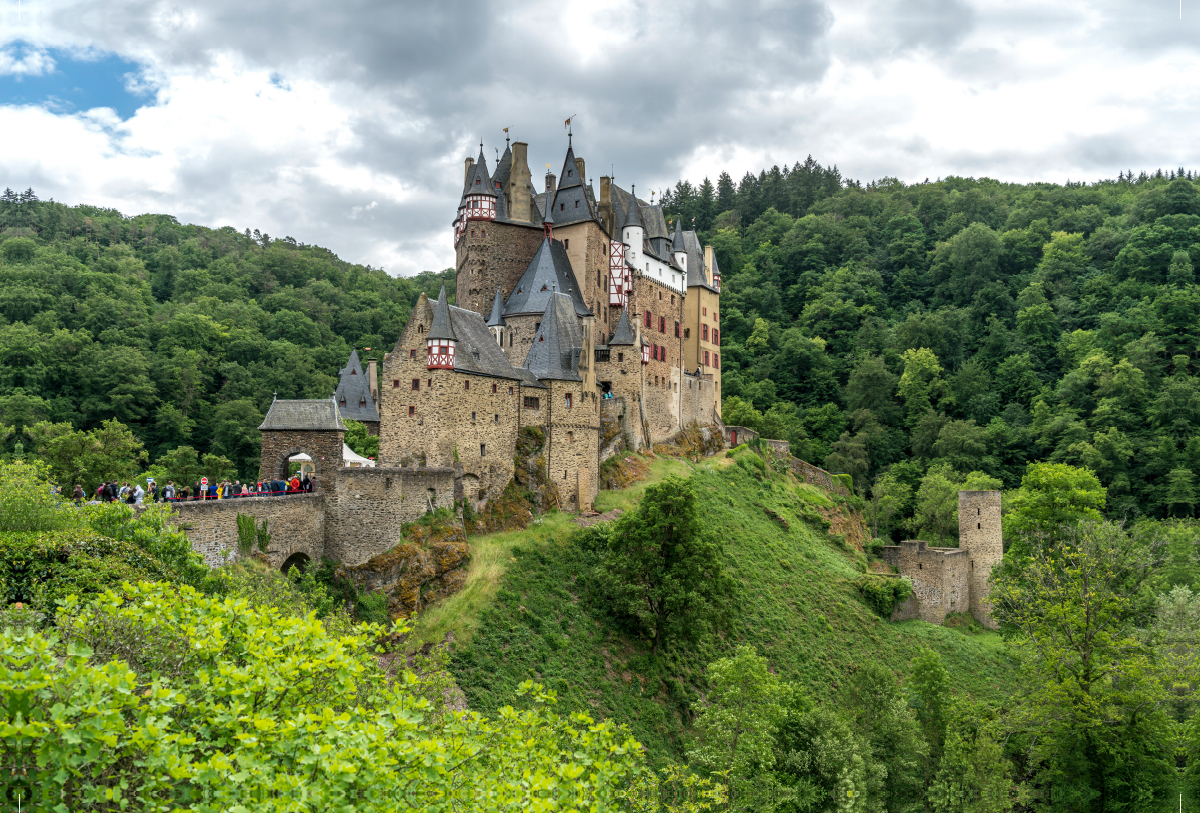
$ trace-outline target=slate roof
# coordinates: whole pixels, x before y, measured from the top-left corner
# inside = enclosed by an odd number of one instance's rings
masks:
[[[337,404],[333,398],[314,400],[274,400],[258,430],[269,431],[345,431],[346,427],[340,416]]]
[[[672,238],[672,252],[682,251],[686,251],[681,228],[682,217],[676,217],[674,231]]]
[[[428,339],[434,339],[457,340],[449,314],[449,307],[444,282],[440,290],[439,296],[434,306],[431,328],[426,337]]]
[[[339,371],[339,383],[334,394],[334,399],[338,403],[340,416],[344,420],[379,422],[380,418],[374,399],[370,391],[370,380],[359,360],[356,350],[353,350],[346,367]],[[341,406],[344,399],[345,405]]]
[[[556,380],[581,381],[578,371],[578,362],[583,342],[583,331],[575,315],[575,309],[570,297],[561,293],[556,293],[551,296],[542,320],[530,348],[524,367],[540,380]]]
[[[506,139],[506,148],[497,165],[496,170],[492,177],[493,184],[500,184],[501,189],[508,183],[511,172],[512,155],[511,148]]]
[[[556,226],[562,226],[585,221],[594,220],[596,216],[592,203],[587,194],[587,189],[576,177],[572,177],[569,184],[565,184],[557,190],[551,212]],[[569,151],[567,160],[573,160],[573,154]],[[577,176],[577,170],[572,175]]]
[[[503,303],[500,290],[501,289],[497,288],[491,313],[486,323],[489,328],[506,325],[503,315]]]
[[[435,315],[443,309],[456,337],[454,360],[454,371],[525,381],[527,377],[513,366],[499,346],[480,314],[470,310],[449,305],[446,300],[444,286],[438,301],[431,301]]]
[[[471,194],[482,194],[496,197],[496,191],[488,173],[486,160],[481,145],[479,156],[467,176],[464,192],[464,195]]]
[[[684,246],[687,253],[687,287],[701,286],[716,292],[716,288],[711,283],[713,269],[704,269],[704,253],[695,230],[682,233]]]
[[[609,342],[609,346],[618,345],[632,345],[636,342],[629,316],[630,309],[627,307],[622,309],[621,315],[613,335]]]
[[[534,314],[544,312],[553,293],[564,293],[569,295],[574,304],[575,311],[578,316],[592,315],[584,301],[568,257],[560,240],[543,240],[506,304],[502,315],[506,317],[518,314]]]
[[[569,146],[564,161],[562,172],[559,178],[559,190],[583,185],[583,180],[579,176],[578,167],[572,146]]]
[[[626,209],[625,218],[621,226],[622,229],[635,226],[644,228],[640,214],[640,208],[637,204],[635,190],[635,185],[633,185],[627,199],[624,205]],[[634,201],[631,205],[629,201]]]

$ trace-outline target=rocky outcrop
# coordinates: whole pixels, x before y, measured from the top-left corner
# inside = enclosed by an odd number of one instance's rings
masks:
[[[411,615],[436,600],[457,592],[465,582],[469,551],[464,531],[457,527],[441,530],[427,539],[410,540],[358,566],[345,568],[345,575],[361,590],[383,592],[388,598],[389,617],[396,618]]]

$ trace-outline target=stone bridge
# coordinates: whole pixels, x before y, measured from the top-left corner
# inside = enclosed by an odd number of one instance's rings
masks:
[[[339,469],[325,475],[322,489],[317,493],[177,502],[171,520],[186,533],[194,549],[202,555],[209,566],[219,567],[232,561],[238,554],[237,514],[253,516],[259,525],[266,519],[271,539],[267,555],[274,568],[302,564],[328,557],[348,566],[358,565],[396,546],[401,540],[401,525],[417,519],[432,508],[453,507],[456,470],[448,468],[407,467]]]

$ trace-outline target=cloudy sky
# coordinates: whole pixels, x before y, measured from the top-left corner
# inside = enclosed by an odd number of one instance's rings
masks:
[[[619,184],[636,183],[641,194],[692,179],[814,158],[860,180],[891,176],[910,182],[952,174],[1055,182],[1115,177],[1121,169],[1200,168],[1200,0],[821,0],[676,3],[617,0],[501,2],[364,0],[163,0],[0,0],[0,186],[35,189],[43,198],[116,207],[128,214],[159,212],[209,226],[233,225],[330,247],[344,258],[405,274],[452,265],[451,224],[461,187],[463,158],[483,143],[491,165],[507,126],[514,138],[529,142],[536,183],[546,162],[559,172],[565,147],[564,118],[576,113],[575,144],[594,179],[613,168]]]

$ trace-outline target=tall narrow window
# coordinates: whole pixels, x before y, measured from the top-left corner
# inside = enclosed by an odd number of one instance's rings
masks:
[[[573,404],[573,397],[571,393],[567,393],[565,397],[565,405],[567,409],[572,408]]]
[[[486,444],[480,444],[480,453],[481,457],[486,455]]]
[[[415,391],[415,390],[419,390],[419,379],[413,378],[411,384],[411,389]]]
[[[415,406],[410,405],[408,408],[408,412],[409,416],[414,416],[415,414]]]

